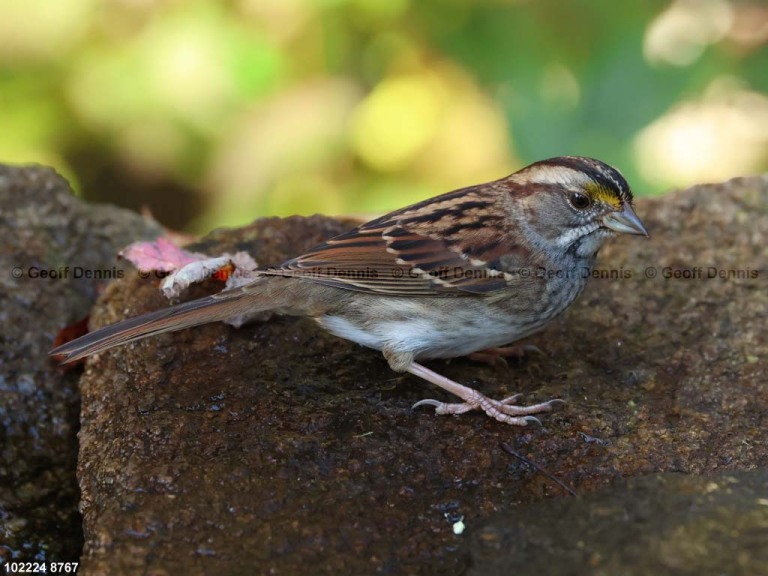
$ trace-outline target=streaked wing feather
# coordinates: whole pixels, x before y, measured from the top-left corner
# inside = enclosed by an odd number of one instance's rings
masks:
[[[501,269],[501,257],[514,249],[497,231],[506,229],[493,205],[494,195],[478,194],[478,187],[473,187],[446,194],[379,218],[334,238],[266,273],[271,275],[300,276],[325,285],[372,293],[409,296],[426,295],[464,295],[493,292],[507,288],[512,277]]]

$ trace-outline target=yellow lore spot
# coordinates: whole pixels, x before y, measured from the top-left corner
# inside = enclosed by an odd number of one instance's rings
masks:
[[[586,189],[593,201],[604,203],[617,209],[621,207],[621,201],[616,192],[595,183],[590,183],[585,186]]]

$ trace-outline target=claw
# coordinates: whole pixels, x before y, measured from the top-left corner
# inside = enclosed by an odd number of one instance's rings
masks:
[[[439,408],[443,403],[439,401],[432,399],[425,399],[419,401],[412,405],[412,409],[422,406],[433,406]]]
[[[518,398],[522,397],[522,393],[518,393],[511,396],[505,398],[499,401],[499,403],[504,404],[513,404]]]
[[[475,352],[467,356],[471,361],[486,364],[497,369],[504,369],[508,368],[508,364],[506,358],[494,354],[479,352]]]
[[[543,427],[542,423],[538,418],[534,416],[528,415],[521,418],[526,422],[529,422],[534,423],[541,427]]]
[[[539,347],[534,345],[528,344],[529,345],[525,345],[521,346],[521,350],[522,349],[524,353],[535,353],[542,356],[546,356],[546,355]]]
[[[413,404],[412,409],[426,405],[435,407],[435,414],[442,415],[450,414],[457,415],[470,411],[477,408],[477,407],[468,403],[448,403],[442,402],[432,399],[425,399]]]
[[[530,353],[534,353],[545,356],[544,352],[537,346],[529,344],[523,345],[514,345],[502,347],[490,348],[473,353],[468,356],[469,359],[474,361],[488,364],[495,367],[507,367],[506,358],[512,357],[517,358],[521,358]]]

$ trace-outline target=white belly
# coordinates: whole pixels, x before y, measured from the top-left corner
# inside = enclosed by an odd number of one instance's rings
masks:
[[[381,350],[387,349],[414,353],[416,359],[449,358],[464,356],[477,351],[510,343],[538,331],[540,326],[499,314],[478,315],[476,310],[464,309],[460,306],[452,306],[450,310],[431,309],[427,315],[418,303],[399,301],[393,314],[384,313],[380,319],[374,320],[369,319],[357,321],[355,317],[325,316],[317,319],[318,323],[331,333],[370,348]]]

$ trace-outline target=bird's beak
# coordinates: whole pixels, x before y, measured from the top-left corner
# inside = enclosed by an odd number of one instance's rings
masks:
[[[623,233],[648,236],[648,232],[629,204],[625,203],[621,210],[617,210],[604,216],[602,222],[604,226],[618,233]]]

